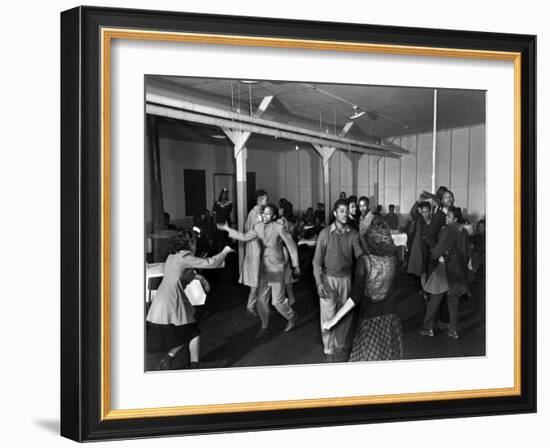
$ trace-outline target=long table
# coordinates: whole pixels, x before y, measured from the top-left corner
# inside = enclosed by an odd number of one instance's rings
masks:
[[[392,235],[391,235],[395,245],[399,247],[402,246],[406,248],[407,244],[407,234],[405,233],[392,233]],[[298,246],[303,245],[305,245],[309,247],[315,247],[316,245],[316,239],[301,239],[297,242]]]

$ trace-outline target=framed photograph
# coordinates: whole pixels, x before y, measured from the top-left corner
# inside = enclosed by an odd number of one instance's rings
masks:
[[[61,121],[62,223],[61,435],[81,441],[536,412],[536,121],[535,36],[88,7],[80,7],[61,13]]]

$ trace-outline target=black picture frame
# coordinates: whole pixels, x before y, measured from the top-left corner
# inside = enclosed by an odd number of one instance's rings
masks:
[[[525,35],[321,22],[92,7],[79,7],[61,13],[61,323],[61,435],[77,441],[150,437],[156,436],[305,427],[535,412],[536,406],[536,79],[536,36]],[[105,419],[102,400],[101,303],[102,292],[101,251],[102,214],[101,177],[101,52],[100,29],[116,28],[341,42],[355,42],[433,48],[512,52],[521,54],[520,166],[521,216],[520,251],[521,255],[520,346],[520,394],[512,396],[324,407],[175,416]]]

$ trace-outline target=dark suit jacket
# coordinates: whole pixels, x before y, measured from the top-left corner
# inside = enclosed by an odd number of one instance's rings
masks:
[[[439,208],[433,216],[431,222],[427,227],[425,231],[426,241],[427,244],[430,249],[432,248],[437,244],[439,232],[446,222],[446,214]]]

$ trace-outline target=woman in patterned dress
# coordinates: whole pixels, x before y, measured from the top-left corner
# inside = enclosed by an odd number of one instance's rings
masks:
[[[323,330],[330,331],[355,305],[360,305],[360,316],[355,335],[349,361],[369,361],[403,359],[402,337],[402,328],[401,323],[397,315],[394,300],[390,292],[393,282],[397,265],[396,248],[391,237],[391,232],[385,222],[375,226],[370,226],[363,237],[363,243],[366,253],[357,260],[357,265],[354,285],[352,289],[351,296],[334,317],[323,325]]]

